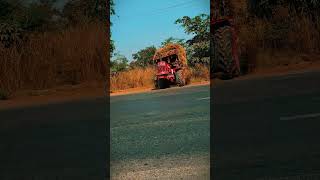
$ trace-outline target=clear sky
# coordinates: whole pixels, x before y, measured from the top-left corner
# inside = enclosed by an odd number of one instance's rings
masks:
[[[210,15],[210,0],[114,0],[115,4],[115,9],[116,15],[111,17],[111,20],[113,24],[111,28],[112,38],[115,42],[116,52],[126,56],[130,62],[132,59],[132,54],[146,47],[154,45],[157,47],[166,39],[170,37],[185,39],[190,39],[193,35],[187,35],[179,24],[174,24],[175,20],[184,16],[194,17],[195,16],[204,13]]]

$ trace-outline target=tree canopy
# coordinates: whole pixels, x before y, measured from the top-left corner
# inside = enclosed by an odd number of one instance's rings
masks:
[[[200,63],[201,64],[209,64],[210,62],[210,45],[209,47],[210,41],[210,19],[209,15],[203,14],[198,15],[192,18],[187,16],[185,16],[175,21],[176,24],[180,24],[185,30],[186,34],[192,34],[195,36],[189,40],[186,41],[187,45],[186,47],[187,55],[187,59],[190,66]]]
[[[126,70],[128,67],[128,60],[125,56],[118,53],[116,53],[114,58],[112,59],[110,65],[111,63],[111,72],[117,72]]]
[[[141,50],[136,53],[135,53],[132,55],[134,60],[134,65],[142,67],[146,67],[148,65],[152,64],[152,59],[155,53],[157,48],[154,46],[151,46],[147,47]]]
[[[176,24],[180,24],[184,29],[187,34],[191,34],[195,35],[194,38],[193,38],[189,41],[191,44],[197,42],[202,41],[209,38],[210,34],[210,19],[209,15],[205,14],[201,14],[192,18],[187,16],[185,16],[176,20],[175,23]]]
[[[181,45],[186,48],[186,43],[184,39],[180,39],[172,37],[170,37],[166,39],[161,43],[161,46],[164,46],[171,43],[177,43]]]

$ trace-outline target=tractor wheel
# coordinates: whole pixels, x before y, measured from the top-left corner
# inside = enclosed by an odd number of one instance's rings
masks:
[[[154,89],[159,89],[159,86],[157,78],[155,81],[154,79]]]
[[[164,89],[168,87],[168,84],[167,79],[164,79],[162,78],[157,80],[159,81],[157,82],[159,90],[160,89]]]
[[[218,70],[222,71],[223,73],[222,79],[232,79],[236,73],[237,69],[232,54],[232,43],[233,39],[232,35],[232,31],[231,27],[227,26],[226,26],[219,28],[215,34],[214,35],[214,44],[213,49],[214,47],[214,61],[217,61],[214,64]]]
[[[186,81],[183,75],[183,70],[181,70],[183,69],[179,70],[175,73],[176,83],[178,86],[184,86],[186,83]]]

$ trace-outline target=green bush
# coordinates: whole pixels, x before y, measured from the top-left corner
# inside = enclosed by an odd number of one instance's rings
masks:
[[[0,100],[5,100],[9,99],[9,93],[3,89],[0,88]]]

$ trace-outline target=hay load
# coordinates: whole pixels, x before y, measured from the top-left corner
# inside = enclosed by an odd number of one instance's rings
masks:
[[[153,57],[153,60],[157,66],[157,74],[155,78],[155,87],[160,89],[169,87],[171,85],[175,84],[179,86],[183,86],[189,83],[190,79],[190,75],[187,64],[186,52],[182,45],[176,44],[168,44],[161,48],[156,51]]]
[[[157,50],[153,58],[154,61],[163,59],[173,55],[177,55],[178,57],[178,62],[183,66],[187,66],[187,62],[186,53],[185,49],[179,44],[175,44],[171,43],[172,44],[167,44],[167,45]]]

